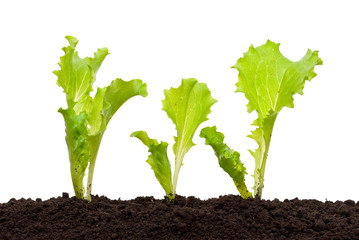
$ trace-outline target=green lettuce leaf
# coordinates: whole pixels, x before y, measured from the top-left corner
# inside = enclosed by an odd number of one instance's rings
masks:
[[[173,199],[172,188],[172,179],[171,166],[167,155],[167,151],[168,143],[164,142],[158,143],[158,141],[154,139],[150,139],[145,131],[136,131],[131,134],[131,137],[136,137],[144,143],[149,149],[148,151],[151,153],[148,157],[147,163],[151,166],[157,179],[162,187],[165,191],[168,198],[172,200]]]
[[[92,181],[95,163],[102,137],[111,118],[123,103],[132,97],[138,95],[147,96],[146,85],[142,81],[137,79],[126,82],[120,79],[113,80],[110,86],[98,88],[94,98],[90,97],[90,92],[93,90],[92,85],[95,80],[96,74],[103,61],[108,54],[108,50],[105,48],[98,49],[93,58],[89,57],[84,58],[80,58],[75,50],[78,40],[70,36],[66,36],[70,46],[63,48],[65,55],[61,57],[59,63],[60,69],[53,72],[58,77],[57,84],[62,87],[66,95],[68,108],[64,109],[60,108],[59,111],[64,117],[66,128],[66,141],[69,153],[71,174],[76,197],[91,200]],[[88,172],[87,189],[84,188],[83,179],[88,168]]]
[[[227,146],[224,142],[224,137],[223,133],[217,131],[216,127],[215,126],[211,127],[206,127],[201,130],[200,137],[205,138],[206,140],[206,144],[212,147],[219,161],[219,164],[222,169],[229,174],[229,175],[233,180],[241,196],[245,199],[252,198],[252,194],[248,190],[245,181],[245,175],[247,175],[246,169],[243,164],[240,160],[240,154],[236,151],[233,150]]]
[[[197,82],[197,80],[193,78],[188,79],[183,79],[181,85],[177,88],[172,88],[169,90],[164,90],[165,98],[162,102],[163,106],[163,109],[176,126],[177,134],[173,148],[175,156],[175,165],[173,181],[173,195],[175,195],[179,171],[183,161],[184,156],[194,144],[192,140],[194,134],[200,124],[205,121],[208,120],[207,115],[211,112],[210,107],[217,101],[211,97],[211,93],[206,84]]]
[[[139,95],[145,98],[148,94],[147,91],[147,87],[146,83],[142,83],[142,81],[138,79],[133,80],[129,81],[124,81],[121,79],[117,79],[112,81],[110,86],[107,87],[107,90],[104,96],[104,101],[107,105],[103,112],[106,124],[107,125],[110,120],[117,110],[129,99],[135,96]]]
[[[290,61],[281,54],[279,50],[279,45],[268,40],[266,44],[255,48],[252,45],[247,52],[237,62],[233,67],[239,72],[236,92],[243,92],[248,100],[248,112],[257,111],[258,117],[252,125],[258,126],[249,137],[254,139],[260,147],[251,153],[255,159],[255,167],[254,178],[255,182],[254,191],[255,196],[261,197],[263,186],[265,166],[273,128],[276,117],[283,107],[294,107],[293,100],[293,95],[297,93],[302,95],[304,86],[306,80],[310,80],[315,77],[314,66],[322,64],[322,60],[318,57],[318,51],[314,51],[308,50],[305,56],[300,60],[296,62]]]
[[[77,116],[73,109],[69,108],[65,110],[60,107],[59,111],[63,116],[65,121],[66,131],[66,135],[65,139],[67,144],[69,154],[70,162],[70,166],[72,181],[76,197],[80,198],[84,198],[85,191],[83,186],[83,182],[86,170],[88,166],[90,155],[89,144],[87,140],[88,134],[86,127],[87,116],[84,112],[78,115]]]
[[[61,70],[54,71],[54,73],[58,78],[57,82],[58,86],[62,87],[66,95],[67,99],[68,106],[75,109],[77,115],[83,110],[89,107],[91,99],[89,93],[93,90],[92,85],[95,80],[95,76],[97,71],[105,58],[109,54],[107,48],[101,48],[95,53],[94,58],[88,57],[84,59],[80,58],[77,51],[74,50],[78,42],[76,38],[69,36],[65,36],[70,45],[63,48],[65,55],[60,58],[59,67],[60,65]],[[74,105],[78,103],[77,107]]]

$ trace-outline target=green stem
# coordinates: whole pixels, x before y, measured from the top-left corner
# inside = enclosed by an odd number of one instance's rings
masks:
[[[76,172],[72,169],[73,167],[71,166],[71,175],[73,186],[75,193],[76,198],[81,199],[85,198],[84,197],[84,189],[83,180],[83,176],[79,178],[77,174],[73,174]]]
[[[177,157],[176,156],[175,162],[175,166],[173,178],[172,193],[172,197],[171,195],[170,200],[172,200],[174,199],[176,194],[176,190],[178,178],[179,173],[182,163],[184,157],[184,153],[182,156],[182,154]]]
[[[255,167],[254,178],[255,181],[254,186],[254,196],[257,197],[262,198],[262,193],[264,185],[264,177],[267,158],[273,129],[274,125],[277,115],[278,114],[274,113],[270,115],[263,121],[263,125],[259,127],[262,133],[263,141],[264,144],[258,148],[261,149],[261,157],[260,161],[256,161]]]
[[[87,184],[86,193],[85,199],[90,202],[91,200],[92,184],[94,171],[95,163],[96,158],[94,161],[90,162],[88,174]]]
[[[90,148],[90,155],[89,168],[87,181],[86,194],[84,199],[85,199],[90,202],[91,201],[92,185],[93,178],[95,165],[99,149],[99,148],[102,138],[104,132],[101,133],[101,134],[94,136],[89,137],[89,142],[91,142],[93,143],[89,145],[95,147]]]

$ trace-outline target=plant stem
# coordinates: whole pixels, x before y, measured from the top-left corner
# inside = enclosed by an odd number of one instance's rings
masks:
[[[72,173],[75,171],[71,170],[71,174],[73,186],[75,193],[76,198],[81,199],[85,198],[84,197],[84,194],[83,177],[79,179],[79,178],[76,177],[78,176]],[[72,169],[72,166],[71,167]]]
[[[254,186],[254,196],[257,197],[262,198],[262,193],[264,185],[264,177],[267,158],[273,129],[274,125],[277,115],[278,114],[274,113],[270,115],[263,121],[263,125],[259,127],[262,133],[262,137],[263,145],[258,147],[261,151],[261,157],[260,161],[256,161],[255,167],[254,178],[255,181]]]
[[[172,193],[172,195],[170,199],[174,199],[176,194],[176,190],[178,178],[179,172],[183,161],[184,155],[185,154],[181,154],[177,156],[176,155],[175,162],[175,166],[173,178]],[[177,151],[180,152],[182,151]]]
[[[103,133],[103,131],[101,134],[94,136],[89,137],[89,142],[95,143],[89,145],[95,147],[90,148],[90,153],[89,168],[87,181],[86,194],[84,198],[86,200],[90,202],[91,200],[92,185],[94,170],[97,157],[99,149],[100,144],[102,139]]]
[[[90,162],[88,174],[87,184],[85,200],[89,201],[90,203],[91,199],[92,185],[94,169],[95,165],[95,161],[91,161],[93,162]]]

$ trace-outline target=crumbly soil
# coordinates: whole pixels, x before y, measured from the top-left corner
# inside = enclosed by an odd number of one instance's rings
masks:
[[[177,196],[174,204],[168,203],[166,199],[158,200],[151,197],[139,197],[133,200],[124,201],[120,200],[111,200],[105,197],[93,196],[91,202],[70,198],[66,192],[63,196],[44,201],[40,199],[33,200],[29,199],[11,200],[7,203],[0,204],[0,239],[4,240],[17,239],[52,239],[86,239],[157,239],[222,239],[287,239],[316,239],[359,239],[359,202],[348,200],[344,202],[322,202],[315,200],[300,200],[296,199],[283,201],[275,200],[271,201],[255,199],[245,200],[238,196],[228,195],[203,201],[194,197],[185,197]]]

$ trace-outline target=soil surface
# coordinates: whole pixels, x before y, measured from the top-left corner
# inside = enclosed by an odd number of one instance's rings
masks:
[[[296,199],[283,201],[275,200],[271,201],[258,199],[244,200],[240,196],[229,195],[203,201],[197,198],[176,196],[175,204],[169,204],[166,199],[158,200],[151,197],[139,197],[130,201],[112,200],[105,197],[93,196],[91,202],[70,198],[66,192],[63,196],[44,201],[40,199],[33,200],[29,199],[11,200],[7,203],[0,205],[0,239],[4,240],[13,239],[48,239],[52,240],[59,239],[190,239],[312,239],[359,239],[359,203],[351,200],[324,203],[316,200],[300,200]]]

